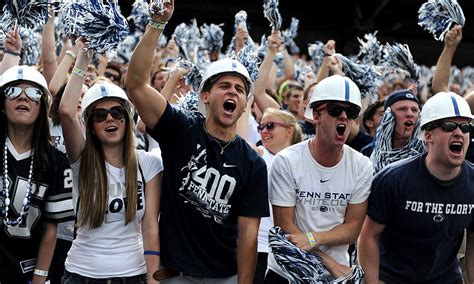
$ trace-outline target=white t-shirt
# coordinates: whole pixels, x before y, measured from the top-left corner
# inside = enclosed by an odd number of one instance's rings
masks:
[[[268,238],[269,230],[274,226],[273,223],[273,215],[271,206],[269,207],[270,211],[270,216],[261,218],[259,229],[258,238],[258,252],[262,252],[267,253],[269,252]],[[263,149],[263,153],[262,157],[266,163],[268,172],[269,172],[271,167],[274,155],[267,150],[266,148],[262,147]]]
[[[304,232],[313,231],[327,231],[344,222],[347,204],[359,204],[368,199],[372,178],[372,166],[369,159],[346,145],[343,146],[343,156],[337,165],[328,168],[321,165],[313,159],[309,149],[309,139],[280,151],[273,160],[269,181],[269,199],[272,205],[287,207],[295,207],[296,226]],[[349,265],[348,244],[339,246],[320,246],[319,248],[331,256],[340,263]],[[271,254],[269,260],[269,267],[282,276],[285,276]]]
[[[138,193],[137,211],[135,220],[125,225],[125,204],[123,199],[125,195],[125,169],[114,167],[106,162],[106,170],[109,184],[108,203],[108,212],[104,223],[100,228],[90,229],[84,226],[79,228],[76,237],[68,254],[65,264],[65,269],[69,272],[92,278],[128,277],[146,273],[146,267],[143,252],[141,225],[145,207],[145,194],[143,188],[139,186]],[[138,149],[138,159],[146,184],[164,169],[160,157]],[[73,173],[73,196],[74,206],[77,206],[78,190],[78,183],[80,164],[80,159],[71,165]],[[138,170],[138,180],[142,182],[142,175]],[[149,188],[145,190],[158,190],[155,188]]]

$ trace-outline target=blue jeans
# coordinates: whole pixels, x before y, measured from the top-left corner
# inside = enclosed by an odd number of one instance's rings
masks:
[[[122,277],[110,278],[98,279],[86,277],[79,275],[80,274],[71,273],[65,270],[61,282],[63,284],[147,284],[147,274],[136,275],[138,276]]]

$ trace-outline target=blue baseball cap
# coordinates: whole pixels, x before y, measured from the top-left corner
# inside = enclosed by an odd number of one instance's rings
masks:
[[[398,101],[403,100],[410,100],[415,102],[419,105],[421,104],[420,103],[416,95],[411,91],[407,89],[401,89],[403,90],[398,90],[391,93],[385,100],[384,105],[384,109],[386,109],[393,104]]]

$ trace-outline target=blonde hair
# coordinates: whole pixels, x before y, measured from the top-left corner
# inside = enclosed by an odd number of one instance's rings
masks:
[[[92,229],[100,227],[104,222],[108,201],[108,181],[105,164],[105,159],[101,142],[98,140],[97,136],[92,133],[92,127],[93,121],[89,115],[86,125],[86,139],[84,149],[82,153],[79,177],[79,194],[80,202],[79,207],[78,226],[87,226]],[[132,222],[136,215],[138,186],[137,181],[138,162],[137,153],[135,146],[135,138],[133,122],[130,112],[125,118],[126,124],[126,128],[125,135],[123,139],[124,146],[123,157],[125,172],[126,202],[125,224]]]
[[[267,108],[263,114],[262,117],[266,115],[267,114],[276,116],[280,118],[285,121],[285,122],[293,131],[293,133],[290,141],[291,145],[301,142],[303,140],[302,131],[302,130],[295,116],[290,113],[286,111],[280,110],[273,108]]]

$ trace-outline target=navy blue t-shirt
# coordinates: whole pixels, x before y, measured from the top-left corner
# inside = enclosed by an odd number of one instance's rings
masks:
[[[385,228],[379,238],[380,254],[380,279],[388,283],[462,283],[461,272],[457,255],[466,227],[470,231],[474,230],[473,222],[474,206],[474,187],[470,186],[474,178],[474,165],[467,161],[463,163],[462,170],[459,176],[448,182],[440,181],[430,174],[425,164],[426,154],[393,163],[375,177],[372,185],[367,214],[377,223],[384,224]]]
[[[195,276],[217,278],[226,277],[237,274],[236,250],[237,246],[237,222],[239,216],[269,217],[267,181],[267,171],[265,163],[245,141],[237,136],[235,140],[228,145],[224,141],[220,146],[218,141],[208,135],[204,128],[205,119],[201,118],[189,118],[169,105],[153,130],[147,129],[151,136],[158,141],[161,148],[164,168],[161,202],[160,231],[161,263],[166,267]],[[221,155],[222,147],[226,147]]]

